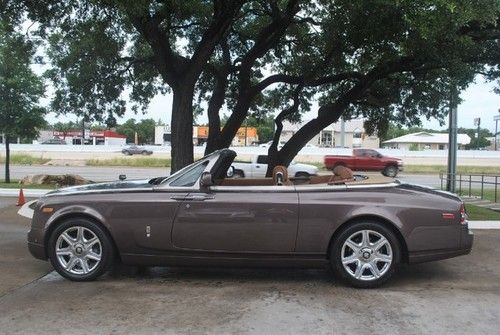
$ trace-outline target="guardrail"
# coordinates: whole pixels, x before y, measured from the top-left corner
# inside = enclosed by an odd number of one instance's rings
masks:
[[[498,193],[500,180],[500,175],[476,174],[455,174],[455,189],[459,195],[476,196],[480,196],[481,200],[487,197],[489,201],[499,202],[500,198]],[[452,180],[452,175],[441,171],[439,175],[441,184],[441,191],[445,188],[448,182]],[[476,188],[473,188],[472,185],[480,185]]]

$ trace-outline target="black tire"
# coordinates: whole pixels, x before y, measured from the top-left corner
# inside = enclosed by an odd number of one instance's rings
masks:
[[[83,218],[71,218],[59,224],[52,232],[49,238],[48,245],[48,255],[51,263],[55,270],[62,276],[73,281],[91,281],[96,279],[108,270],[112,264],[115,256],[115,252],[113,244],[107,232],[98,224],[90,220]],[[94,268],[87,273],[75,274],[65,269],[56,255],[56,244],[60,235],[73,227],[77,230],[77,227],[82,227],[86,229],[85,233],[90,234],[89,231],[95,235],[99,240],[100,244],[99,248],[100,254],[100,261],[96,263]],[[74,256],[68,255],[69,259]]]
[[[128,156],[132,155],[131,154],[129,151],[125,151],[122,153]]]
[[[295,177],[301,178],[299,177],[308,178],[310,177],[310,174],[306,172],[297,172],[295,175]]]
[[[336,237],[331,246],[329,254],[330,256],[330,261],[334,275],[346,283],[357,288],[374,288],[379,286],[388,281],[395,271],[399,264],[401,259],[401,249],[399,241],[392,231],[380,223],[367,221],[363,222],[357,222],[350,225],[341,231]],[[375,263],[377,267],[377,271],[381,271],[383,273],[377,278],[372,270],[368,269],[360,270],[361,278],[355,278],[355,271],[352,267],[358,268],[361,265],[360,269],[363,269],[364,264],[372,260],[377,258],[377,252],[368,253],[370,258],[365,261],[355,261],[350,265],[346,265],[351,269],[351,274],[344,266],[342,260],[342,253],[351,251],[348,246],[344,249],[344,244],[351,236],[358,237],[362,231],[371,231],[369,239],[377,237],[377,233],[384,237],[390,246],[390,250],[386,245],[381,248],[385,248],[382,252],[388,254],[391,250],[392,257],[392,261],[386,268],[386,262]],[[363,246],[358,254],[360,259],[364,254],[365,248]],[[374,244],[380,240],[374,240]],[[352,256],[347,254],[346,257]],[[365,272],[368,275],[364,276]]]
[[[142,153],[141,154],[145,156],[151,154],[147,151],[142,151]]]
[[[232,178],[244,178],[245,176],[244,177],[244,172],[240,170],[235,170]]]
[[[390,165],[386,167],[385,168],[382,172],[383,175],[389,177],[393,178],[397,176],[398,172],[398,168],[397,167],[393,165]]]

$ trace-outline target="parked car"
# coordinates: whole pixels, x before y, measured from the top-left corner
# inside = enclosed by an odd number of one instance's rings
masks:
[[[268,141],[270,142],[263,143],[258,146],[264,148],[268,149],[271,146],[273,141]],[[278,145],[278,149],[281,149],[284,145],[287,142],[283,141],[280,141]]]
[[[154,152],[143,147],[134,145],[132,145],[128,147],[123,149],[122,152],[123,154],[128,155],[140,154],[143,155],[152,155],[153,153]]]
[[[67,142],[65,140],[58,138],[52,138],[54,139],[50,139],[43,142],[41,144],[59,145],[67,145]]]
[[[332,170],[337,166],[344,166],[356,171],[381,171],[384,176],[392,177],[396,177],[399,172],[403,170],[403,164],[401,159],[384,156],[377,151],[372,149],[355,148],[353,152],[352,156],[340,155],[326,155],[324,158],[324,164],[326,168]]]
[[[378,176],[333,182],[331,176],[312,176],[307,184],[294,185],[282,180],[284,170],[276,173],[273,178],[233,179],[227,177],[236,154],[233,150],[223,149],[209,155],[165,178],[97,184],[60,189],[50,192],[21,210],[32,219],[28,239],[29,250],[34,257],[50,261],[57,272],[66,278],[77,281],[93,280],[103,274],[117,257],[125,264],[147,266],[197,266],[227,266],[324,267],[331,264],[336,276],[357,287],[375,287],[387,281],[401,263],[415,263],[449,258],[470,253],[474,237],[469,230],[463,202],[455,195]]]
[[[250,163],[241,162],[237,162],[233,163],[234,173],[234,178],[258,178],[265,177],[267,172],[268,164],[268,155],[257,155],[252,158]],[[306,177],[313,176],[318,174],[318,168],[312,165],[299,163],[292,161],[288,168],[288,172],[290,176],[299,177]]]

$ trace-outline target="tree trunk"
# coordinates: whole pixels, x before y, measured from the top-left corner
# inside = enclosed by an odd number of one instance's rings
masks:
[[[216,79],[216,84],[212,96],[209,101],[207,115],[208,113],[209,130],[206,148],[205,149],[205,155],[206,155],[218,149],[219,149],[218,144],[220,139],[221,131],[221,126],[220,117],[219,113],[224,103],[226,90],[228,81],[227,76],[223,75]]]
[[[6,134],[5,137],[6,158],[5,163],[5,181],[6,183],[10,183],[10,140],[9,135]]]
[[[172,117],[171,122],[171,174],[190,164],[193,162],[193,105],[192,107],[194,85],[178,85],[173,91]]]
[[[230,116],[221,132],[219,139],[217,143],[217,149],[220,149],[229,147],[246,117],[247,117],[251,102],[251,98],[244,98],[240,96],[240,99],[235,107],[234,111]]]

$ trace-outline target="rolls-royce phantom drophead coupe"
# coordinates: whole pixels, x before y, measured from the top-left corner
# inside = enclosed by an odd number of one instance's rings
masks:
[[[401,263],[413,263],[438,260],[467,254],[471,251],[473,236],[468,227],[464,204],[456,195],[402,182],[382,176],[369,177],[354,175],[346,168],[329,175],[288,178],[286,167],[275,167],[272,178],[231,178],[233,161],[237,153],[226,148],[212,153],[168,177],[136,181],[124,181],[65,188],[48,193],[32,204],[32,222],[28,237],[29,249],[34,257],[50,261],[57,272],[66,278],[77,281],[93,280],[102,275],[117,258],[124,264],[147,266],[231,266],[316,267],[331,266],[335,276],[356,287],[375,287],[387,281]]]

